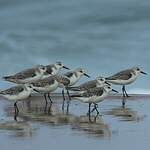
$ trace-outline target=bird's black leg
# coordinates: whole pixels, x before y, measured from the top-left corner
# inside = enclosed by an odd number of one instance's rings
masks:
[[[98,116],[99,112],[97,108],[98,108],[98,104],[94,104],[95,109],[97,113]]]
[[[95,110],[95,105],[94,103],[94,108],[92,109],[90,113],[93,113]]]
[[[67,102],[67,114],[69,111],[69,106],[71,99],[71,97],[67,88],[67,93],[69,100]]]
[[[91,113],[95,111],[95,109],[98,115],[99,113],[99,112],[97,108],[98,108],[98,104],[95,104],[94,102],[94,107],[91,112]]]
[[[51,105],[53,103],[51,98],[50,93],[48,93],[48,97],[50,101]]]
[[[46,106],[48,102],[47,101],[47,97],[46,96],[48,95],[44,94],[44,98],[46,102]]]
[[[18,115],[19,111],[17,104],[17,100],[14,104],[15,112],[16,115],[17,113]]]
[[[124,85],[124,90],[126,97],[130,97],[127,93]]]
[[[123,97],[125,97],[125,86],[123,85],[122,89]]]
[[[64,105],[65,99],[64,90],[63,88],[62,93],[63,99],[62,110],[64,110]]]
[[[93,103],[89,103],[89,108],[88,113],[89,117],[91,113],[91,104]]]
[[[15,113],[14,118],[15,121],[17,121],[17,118],[19,111],[17,104],[17,100],[14,104]]]
[[[14,116],[14,120],[17,121],[18,121],[17,118],[18,115],[15,114]]]

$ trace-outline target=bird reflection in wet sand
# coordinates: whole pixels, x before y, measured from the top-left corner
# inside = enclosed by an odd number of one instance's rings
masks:
[[[18,120],[24,120],[24,122],[29,122],[27,121],[33,122],[37,122],[48,125],[50,127],[55,127],[59,126],[70,125],[72,130],[76,132],[77,133],[84,131],[85,136],[86,135],[90,135],[96,137],[103,137],[110,138],[111,136],[111,131],[108,125],[104,123],[102,117],[98,116],[99,115],[95,116],[91,115],[90,118],[87,115],[83,116],[77,116],[73,114],[64,114],[59,110],[58,105],[55,105],[55,104],[51,106],[51,111],[49,114],[48,110],[50,106],[38,105],[37,106],[38,102],[33,102],[31,106],[31,110],[30,111],[26,111],[28,110],[27,108],[21,109],[20,114],[19,112]],[[8,115],[13,115],[11,108],[7,109],[4,110],[8,111]],[[47,110],[46,114],[45,111],[45,110]],[[26,106],[28,105],[23,105]],[[20,121],[16,122],[17,123]]]
[[[105,114],[114,116],[115,117],[119,118],[120,121],[137,121],[135,122],[142,121],[143,120],[145,116],[139,116],[137,112],[132,110],[131,108],[119,107],[115,107],[117,108],[112,108],[112,109],[107,111]]]
[[[52,107],[52,104],[46,104],[43,102],[44,103],[40,103],[41,100],[40,97],[38,101],[34,100],[36,101],[33,100],[30,104],[29,106],[28,101],[23,101],[23,103],[19,103],[18,105],[21,109],[20,110],[20,114],[15,114],[13,110],[13,107],[9,106],[6,109],[5,107],[5,111],[6,111],[8,116],[11,117],[13,116],[15,121],[19,121],[17,120],[20,119],[23,113],[24,114],[33,115],[31,114],[40,115],[38,114],[47,115],[51,115],[52,110],[53,111],[57,111],[55,112],[59,111],[55,109],[59,109],[54,105],[54,107]],[[25,120],[27,121],[26,118]]]
[[[111,138],[111,133],[112,133],[108,125],[103,121],[102,117],[98,115],[95,116],[91,115],[93,116],[88,116],[84,115],[86,116],[81,116],[77,118],[76,122],[72,125],[72,129],[74,130],[81,131],[79,132],[84,131],[82,132],[89,136],[96,137],[107,138]]]
[[[76,121],[76,116],[69,114],[62,114],[59,110],[56,105],[50,105],[52,106],[38,107],[34,107],[32,108],[32,112],[29,113],[29,112],[24,111],[21,113],[19,115],[20,118],[29,121],[27,120],[31,121],[35,121],[40,122],[44,124],[49,124],[51,126],[59,126],[71,124]],[[46,110],[48,111],[45,111]]]
[[[16,133],[12,136],[19,137],[32,137],[34,129],[33,131],[33,129],[30,123],[29,123],[25,121],[16,121],[18,122],[14,121],[7,121],[3,122],[0,122],[0,130],[14,131],[12,132]]]

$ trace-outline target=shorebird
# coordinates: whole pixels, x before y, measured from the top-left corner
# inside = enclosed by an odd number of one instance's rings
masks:
[[[3,79],[7,81],[19,84],[23,84],[36,81],[40,79],[43,79],[53,75],[57,74],[61,68],[64,68],[69,70],[70,69],[65,66],[60,62],[56,62],[55,64],[51,64],[46,66],[40,65],[38,65],[32,68],[26,69],[20,72],[13,75],[8,76],[4,76]]]
[[[32,86],[31,88],[30,84],[23,84],[25,85],[20,85],[9,88],[10,89],[2,90],[0,91],[0,95],[7,99],[11,101],[14,101],[15,115],[18,114],[19,110],[17,104],[18,101],[25,99],[29,97],[32,91]]]
[[[71,99],[68,89],[69,84],[70,86],[70,81],[68,77],[61,75],[56,75],[54,76],[53,76],[57,81],[59,84],[59,88],[62,88],[62,93],[63,99],[62,110],[64,110],[64,105],[65,97],[64,93],[65,95],[65,91],[66,91],[69,98],[69,99],[68,103]],[[67,109],[68,111],[68,106]]]
[[[33,68],[26,69],[20,72],[13,75],[8,76],[4,76],[3,79],[7,81],[19,84],[23,84],[36,81],[37,80],[41,79],[43,75],[46,71],[47,70],[46,67],[42,66],[43,65],[39,65]]]
[[[88,81],[78,86],[74,87],[68,87],[68,90],[75,91],[85,91],[89,89],[98,87],[102,87],[107,84],[107,85],[111,85],[104,79],[106,78],[104,78],[100,76],[101,77],[98,77],[94,80]]]
[[[86,73],[82,68],[77,68],[71,71],[69,71],[66,73],[62,75],[67,78],[67,80],[68,78],[70,82],[67,83],[69,84],[65,86],[65,88],[67,91],[67,92],[69,99],[67,107],[67,113],[69,109],[69,103],[71,99],[68,89],[68,87],[75,85],[80,79],[83,75],[89,78],[91,77],[87,74]],[[65,98],[64,93],[64,89],[62,91],[63,99],[63,103],[64,105]]]
[[[113,91],[117,93],[118,93],[118,92],[110,87],[111,86],[106,85],[103,87],[98,87],[90,89],[89,89],[86,91],[82,91],[78,93],[76,93],[70,96],[73,97],[79,100],[84,103],[88,103],[89,105],[89,109],[88,114],[91,115],[89,114],[95,110],[96,110],[98,115],[99,113],[99,111],[97,109],[98,104],[96,104],[104,100],[108,95],[111,91]],[[94,108],[91,112],[91,104],[94,104]]]
[[[57,80],[56,80],[54,76],[50,76],[50,77],[43,79],[41,79],[35,82],[30,83],[31,86],[34,91],[44,94],[44,97],[47,105],[47,96],[49,99],[51,104],[52,104],[52,100],[50,94],[50,93],[54,91],[58,88],[59,84]]]
[[[70,70],[68,67],[64,66],[62,62],[57,62],[54,64],[46,65],[45,68],[46,66],[46,71],[43,76],[42,78],[46,78],[50,76],[55,75],[59,73],[60,69],[64,68],[65,69]]]
[[[133,68],[125,70],[122,71],[117,73],[112,76],[105,78],[107,82],[118,85],[122,85],[123,98],[124,97],[129,97],[129,96],[126,91],[125,86],[126,85],[133,83],[137,78],[140,74],[141,73],[147,75],[147,73],[146,73],[142,71],[141,71],[139,67],[133,67]],[[125,105],[124,103],[123,105]]]

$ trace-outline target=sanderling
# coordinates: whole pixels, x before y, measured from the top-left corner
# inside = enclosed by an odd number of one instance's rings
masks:
[[[113,89],[108,85],[103,86],[105,87],[98,87],[90,89],[86,90],[88,91],[83,91],[76,93],[70,96],[76,98],[82,102],[85,103],[89,103],[89,109],[88,114],[91,115],[89,114],[95,110],[96,110],[98,115],[99,113],[97,109],[98,104],[96,104],[104,100],[108,95],[108,94],[112,91],[119,93],[115,90]],[[91,112],[91,104],[94,104],[94,108]]]
[[[65,91],[67,91],[67,94],[69,98],[69,99],[68,103],[71,99],[68,89],[69,84],[70,86],[70,81],[68,77],[61,75],[55,75],[54,78],[58,81],[59,85],[59,88],[62,88],[62,93],[63,99],[62,110],[64,110],[64,105],[65,97],[64,93],[65,95]],[[67,108],[68,110],[68,107]]]
[[[18,114],[19,110],[17,104],[18,101],[25,99],[29,97],[32,91],[32,88],[30,84],[23,84],[25,85],[20,85],[9,88],[10,89],[2,90],[0,91],[0,95],[7,99],[11,101],[15,101],[14,104],[15,111],[15,115]]]
[[[47,105],[47,95],[49,99],[51,103],[52,103],[52,102],[51,98],[50,93],[54,91],[58,88],[59,83],[57,81],[54,77],[55,76],[50,76],[50,77],[43,79],[41,79],[35,82],[30,83],[31,86],[34,91],[44,94],[44,97]]]
[[[147,75],[147,73],[146,73],[142,71],[141,71],[139,67],[133,67],[133,68],[121,71],[122,72],[117,73],[114,75],[106,78],[106,81],[110,83],[118,85],[122,85],[123,87],[122,86],[123,97],[129,97],[126,91],[125,86],[126,85],[133,83],[137,78],[140,74],[141,73]],[[123,105],[125,105],[124,103]]]
[[[84,83],[80,85],[75,87],[70,87],[72,86],[68,87],[69,90],[74,91],[85,91],[89,89],[98,87],[102,87],[106,84],[109,85],[111,84],[107,83],[108,82],[104,79],[106,78],[101,77],[97,77],[95,80],[91,80]]]
[[[67,87],[66,90],[67,88],[67,93],[69,97],[69,100],[67,106],[67,113],[69,109],[69,103],[71,99],[68,89],[69,86],[72,86],[78,82],[83,75],[88,77],[89,78],[91,77],[87,74],[86,73],[82,68],[77,68],[71,71],[69,71],[66,73],[62,75],[71,81],[69,83],[66,87]],[[64,98],[64,89],[62,92]],[[63,105],[65,100],[66,99],[63,99]]]
[[[19,84],[23,84],[36,81],[37,80],[41,79],[43,75],[46,71],[47,70],[46,67],[42,66],[43,65],[38,65],[38,66],[28,69],[22,71],[13,75],[8,76],[4,76],[3,79],[7,81]]]
[[[54,64],[46,65],[45,68],[46,66],[46,71],[43,76],[42,78],[46,78],[52,75],[55,75],[59,73],[60,69],[64,68],[68,70],[70,70],[68,67],[64,66],[62,62],[57,62]]]

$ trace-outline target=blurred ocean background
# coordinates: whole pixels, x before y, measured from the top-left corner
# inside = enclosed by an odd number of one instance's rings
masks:
[[[145,72],[149,73],[149,76],[141,76],[135,83],[128,87],[128,91],[134,93],[150,93],[150,86],[149,82],[150,69],[149,65],[150,57],[150,1],[146,0],[92,0],[62,0],[0,0],[0,76],[12,74],[26,68],[39,64],[49,64],[58,61],[62,61],[67,67],[74,68],[81,66],[94,78],[98,75],[108,76],[120,70],[135,66],[140,66]],[[8,83],[1,81],[0,88],[4,88],[8,86]],[[86,80],[84,77],[82,82]]]

